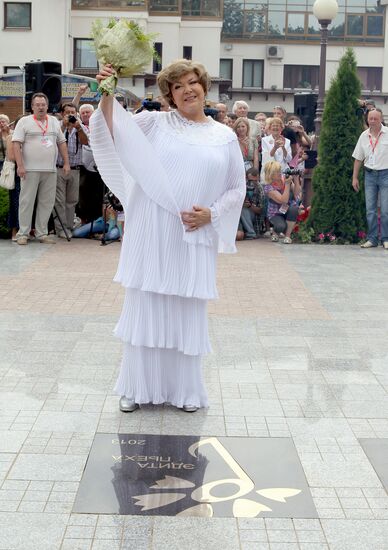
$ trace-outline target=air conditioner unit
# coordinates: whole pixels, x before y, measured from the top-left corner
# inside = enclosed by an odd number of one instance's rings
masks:
[[[267,58],[270,59],[279,59],[283,58],[284,52],[284,50],[282,46],[274,45],[267,45],[266,52]]]

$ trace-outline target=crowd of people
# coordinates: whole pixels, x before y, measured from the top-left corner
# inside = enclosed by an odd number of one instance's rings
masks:
[[[33,97],[31,115],[23,117],[11,124],[7,116],[0,113],[0,170],[4,160],[16,161],[15,186],[10,192],[8,223],[13,241],[25,246],[33,237],[44,243],[55,244],[58,238],[70,239],[80,237],[102,236],[108,240],[120,240],[123,233],[124,217],[123,208],[108,190],[97,168],[90,145],[89,120],[95,109],[91,104],[78,105],[87,88],[86,84],[81,86],[73,101],[61,105],[60,112],[55,116],[48,115],[48,101],[44,94],[38,93]],[[247,193],[242,209],[236,240],[255,239],[262,235],[287,244],[292,244],[292,231],[299,212],[304,211],[304,174],[316,165],[316,152],[312,150],[314,137],[307,134],[298,115],[288,115],[282,106],[274,106],[270,117],[261,111],[249,119],[249,105],[244,101],[235,101],[230,113],[224,103],[216,103],[211,111],[216,121],[227,126],[236,134],[246,172]],[[162,95],[154,99],[145,98],[137,112],[153,110],[168,111],[173,109]],[[372,191],[366,194],[368,224],[375,227],[378,207]],[[379,127],[383,121],[382,112],[370,101],[359,105],[366,111],[366,130],[368,134],[368,115],[373,111]],[[376,246],[377,240],[375,228],[368,235],[368,247]],[[356,152],[355,175],[354,182],[358,177],[359,147]],[[367,175],[368,187],[372,176]],[[353,182],[354,191],[359,188]]]
[[[262,112],[257,113],[254,119],[248,118],[249,106],[245,101],[235,101],[231,112],[227,112],[226,105],[220,103],[216,105],[218,121],[229,126],[236,134],[242,155],[246,172],[247,193],[243,206],[236,240],[254,239],[262,235],[271,237],[275,243],[281,238],[283,243],[292,244],[292,232],[299,212],[304,211],[303,198],[303,182],[305,170],[314,167],[315,161],[309,157],[313,143],[311,137],[307,135],[300,118],[295,115],[288,115],[282,106],[274,106],[271,117]]]
[[[8,223],[11,231],[11,239],[21,245],[25,245],[35,237],[40,243],[55,244],[57,240],[104,235],[110,240],[120,239],[123,232],[123,211],[119,201],[109,200],[108,191],[97,168],[90,145],[89,120],[95,109],[91,104],[78,105],[87,88],[87,85],[82,85],[72,102],[63,103],[55,116],[48,114],[48,98],[42,93],[37,93],[33,96],[31,105],[32,113],[11,123],[6,115],[0,115],[0,170],[3,160],[15,161],[16,165],[14,189],[10,191]],[[266,190],[268,184],[276,183],[265,180],[265,165],[270,161],[278,161],[283,173],[291,167],[295,173],[291,178],[293,182],[289,196],[290,204],[294,202],[301,203],[302,179],[306,157],[305,150],[310,148],[311,142],[297,116],[287,117],[285,110],[277,105],[273,110],[273,116],[269,117],[264,113],[258,113],[254,119],[248,118],[249,107],[245,101],[236,101],[230,113],[225,105],[218,102],[213,110],[217,121],[229,127],[237,136],[246,172],[247,191],[236,236],[237,240],[257,238],[261,234],[272,236],[273,240],[279,240],[271,219],[275,211],[273,203],[279,204],[279,195],[270,197]],[[154,110],[169,111],[171,107],[162,95],[153,100],[145,99],[137,112]],[[289,217],[284,208],[277,216]],[[287,234],[284,242],[291,242],[291,237]],[[284,176],[278,185],[286,185]],[[300,195],[295,196],[295,189],[300,190]]]
[[[9,206],[8,223],[13,241],[20,245],[27,245],[31,239],[37,239],[40,243],[54,244],[60,239],[90,236],[99,233],[111,240],[120,239],[123,231],[122,208],[106,187],[97,169],[89,143],[90,139],[89,120],[95,109],[92,104],[83,104],[78,108],[80,98],[87,89],[87,85],[82,85],[77,95],[72,102],[63,103],[58,114],[54,116],[48,113],[49,100],[45,94],[37,93],[32,97],[31,106],[32,114],[21,117],[12,124],[7,115],[0,114],[0,170],[5,160],[15,162],[15,179],[13,187],[9,192]]]

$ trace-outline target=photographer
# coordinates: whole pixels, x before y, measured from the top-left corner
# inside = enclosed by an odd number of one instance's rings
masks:
[[[264,200],[262,188],[258,183],[258,170],[255,168],[249,168],[246,173],[246,196],[244,201],[240,219],[239,231],[243,231],[245,240],[257,239],[258,235],[257,229],[259,225],[259,220],[256,218],[261,214],[263,206]]]
[[[60,112],[62,117],[61,129],[65,136],[70,165],[70,173],[66,174],[63,169],[63,160],[61,154],[58,155],[57,166],[57,181],[55,205],[58,215],[70,236],[74,225],[74,217],[75,207],[78,201],[79,195],[79,188],[80,168],[82,164],[82,146],[88,144],[88,136],[77,114],[76,107],[71,103],[62,104]],[[55,227],[57,235],[61,238],[67,238],[57,217],[55,219]]]
[[[269,120],[268,127],[268,135],[262,138],[261,142],[262,148],[262,160],[261,181],[264,181],[264,170],[266,163],[275,160],[281,164],[282,171],[285,171],[288,167],[288,163],[291,161],[292,157],[291,147],[289,139],[284,137],[282,134],[284,128],[284,124],[280,118],[274,117]]]
[[[283,244],[292,244],[291,234],[297,220],[301,191],[298,181],[293,181],[293,171],[289,170],[284,176],[282,173],[282,167],[280,163],[275,161],[270,161],[266,163],[264,170],[265,182],[264,191],[268,198],[267,216],[274,230],[272,241],[276,242],[279,241],[279,233],[285,233]]]

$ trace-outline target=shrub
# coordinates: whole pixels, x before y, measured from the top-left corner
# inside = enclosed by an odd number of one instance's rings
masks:
[[[318,152],[319,163],[314,171],[312,183],[314,191],[311,212],[308,222],[308,226],[313,228],[318,241],[322,240],[317,235],[334,235],[337,243],[352,243],[359,241],[359,235],[366,227],[364,192],[363,184],[360,184],[360,193],[355,193],[352,188],[352,182],[353,162],[352,153],[358,138],[363,129],[363,119],[358,113],[358,100],[361,95],[361,85],[357,73],[357,65],[353,50],[349,47],[340,61],[336,76],[332,80],[330,88],[326,96]]]

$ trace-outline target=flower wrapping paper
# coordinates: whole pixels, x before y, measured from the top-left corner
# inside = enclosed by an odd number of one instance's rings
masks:
[[[99,62],[104,65],[110,63],[117,74],[104,79],[100,84],[99,91],[113,96],[117,83],[119,77],[129,77],[135,74],[143,72],[155,56],[153,43],[155,35],[146,35],[135,22],[124,19],[119,20],[111,20],[105,27],[101,20],[97,20],[93,23],[91,35],[94,41],[96,56]]]

